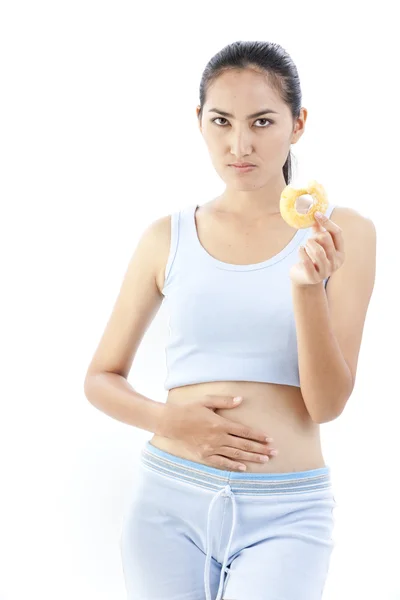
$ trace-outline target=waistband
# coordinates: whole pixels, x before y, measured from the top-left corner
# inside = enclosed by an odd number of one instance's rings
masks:
[[[329,465],[319,468],[294,472],[274,473],[251,473],[223,470],[176,456],[154,446],[148,440],[141,452],[141,462],[148,468],[165,475],[205,489],[217,491],[228,484],[232,491],[240,495],[267,495],[303,493],[332,488],[331,471]]]
[[[219,497],[227,497],[231,499],[233,508],[233,517],[230,535],[223,560],[219,585],[216,600],[222,600],[225,577],[229,574],[228,559],[233,536],[237,520],[235,495],[254,495],[271,496],[277,494],[299,494],[324,489],[331,487],[330,466],[297,472],[273,473],[245,473],[222,470],[182,458],[164,451],[154,446],[148,440],[141,452],[141,461],[142,465],[159,473],[185,482],[198,487],[217,491],[209,505],[207,521],[206,542],[206,556],[204,574],[204,586],[206,600],[212,600],[210,582],[211,558],[211,514],[213,506]]]

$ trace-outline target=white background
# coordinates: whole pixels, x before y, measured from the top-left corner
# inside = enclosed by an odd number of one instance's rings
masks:
[[[291,150],[297,159],[299,180],[317,179],[325,186],[333,203],[354,208],[374,221],[378,237],[377,276],[364,330],[355,390],[343,414],[335,421],[321,426],[324,455],[332,470],[337,505],[334,554],[323,600],[400,600],[399,559],[399,346],[399,200],[397,176],[399,165],[398,27],[394,2],[246,2],[155,3],[109,1],[25,2],[14,0],[0,4],[0,159],[2,292],[1,323],[2,381],[0,431],[0,599],[81,600],[124,600],[125,594],[119,544],[123,514],[129,500],[140,450],[152,434],[109,418],[91,405],[82,392],[85,373],[114,304],[126,267],[142,231],[154,219],[197,201],[200,205],[221,193],[225,186],[213,169],[195,117],[201,74],[209,59],[225,45],[236,40],[266,40],[280,43],[291,55],[298,68],[308,117],[305,134]],[[166,317],[162,306],[139,349],[128,380],[139,392],[155,400],[164,401]]]

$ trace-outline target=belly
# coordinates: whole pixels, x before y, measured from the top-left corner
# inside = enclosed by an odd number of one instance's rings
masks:
[[[216,409],[215,413],[231,421],[256,428],[274,439],[271,447],[276,448],[279,454],[263,464],[240,459],[247,467],[246,473],[267,473],[292,472],[319,468],[325,466],[320,443],[320,427],[310,417],[305,405],[299,387],[255,382],[232,381],[230,382],[209,382],[173,388],[169,391],[166,403],[196,403],[202,395],[209,394],[235,396],[242,396],[243,399],[239,406],[231,409]],[[202,464],[215,467],[205,459],[199,458],[195,451],[185,446],[182,442],[155,434],[151,439],[151,444],[168,453]]]

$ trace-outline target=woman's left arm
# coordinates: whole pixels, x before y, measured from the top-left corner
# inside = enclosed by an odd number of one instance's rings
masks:
[[[301,261],[292,267],[290,274],[297,339],[300,385],[305,404],[313,421],[320,423],[331,421],[341,414],[354,388],[358,358],[366,315],[374,285],[376,265],[376,230],[373,222],[353,210],[341,208],[341,227],[326,217],[313,226],[313,234],[299,253]],[[325,291],[323,279],[330,277]]]

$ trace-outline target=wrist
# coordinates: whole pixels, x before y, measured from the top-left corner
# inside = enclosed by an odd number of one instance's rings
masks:
[[[319,290],[324,288],[324,283],[323,281],[317,282],[319,283],[307,284],[303,284],[295,283],[293,280],[291,283],[292,290],[303,290],[308,291]]]
[[[159,405],[157,408],[155,426],[156,427],[155,434],[167,438],[174,439],[174,433],[175,429],[179,424],[179,419],[177,413],[178,406],[171,403],[158,403]]]

